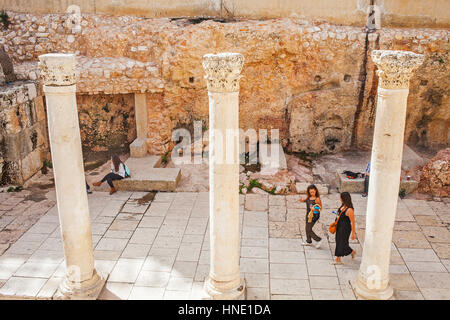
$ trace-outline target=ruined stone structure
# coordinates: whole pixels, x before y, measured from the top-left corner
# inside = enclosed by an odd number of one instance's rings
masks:
[[[174,11],[166,10],[163,3],[116,3],[113,9],[106,0],[93,6],[91,1],[75,1],[82,13],[65,13],[61,0],[37,6],[25,0],[16,2],[16,8],[10,8],[8,2],[1,2],[3,8],[31,13],[8,11],[10,26],[0,30],[0,42],[12,60],[19,80],[39,82],[37,56],[50,52],[73,53],[77,54],[77,99],[83,151],[87,159],[102,157],[106,159],[111,152],[127,151],[130,146],[135,155],[162,154],[172,149],[171,133],[176,127],[192,128],[194,120],[199,120],[208,128],[208,101],[202,93],[207,86],[200,67],[202,56],[207,53],[232,51],[242,53],[248,63],[241,80],[239,122],[241,129],[280,129],[280,143],[286,151],[309,153],[333,153],[354,148],[370,150],[374,126],[377,84],[376,67],[368,57],[373,49],[408,50],[426,55],[424,63],[411,83],[405,129],[405,143],[434,150],[449,146],[449,82],[448,61],[449,43],[448,20],[443,13],[446,3],[435,3],[419,6],[404,0],[401,5],[409,5],[411,12],[405,16],[399,3],[386,0],[373,2],[381,9],[381,20],[376,23],[382,29],[364,28],[368,23],[368,1],[346,1],[331,5],[334,10],[324,8],[323,4],[293,4],[279,6],[277,1],[268,1],[251,7],[235,1],[197,1],[186,6],[182,0],[173,5]],[[130,14],[151,18],[140,18]]]
[[[15,76],[12,63],[4,51],[0,48],[0,162],[0,185],[11,184],[21,185],[33,175],[42,167],[44,159],[48,158],[49,154],[45,111],[42,97],[36,84],[30,81],[22,81],[14,82]]]
[[[281,143],[291,151],[321,153],[337,152],[351,147],[370,148],[375,116],[376,68],[368,57],[372,49],[402,49],[425,54],[426,58],[418,77],[413,80],[409,97],[405,139],[407,143],[436,149],[448,145],[448,69],[448,31],[441,29],[398,29],[386,27],[371,34],[360,27],[334,25],[292,18],[272,20],[223,21],[186,19],[145,19],[129,16],[120,17],[82,14],[79,31],[64,27],[71,15],[19,14],[10,12],[11,26],[1,31],[0,35],[21,79],[36,79],[37,73],[36,61],[38,55],[48,52],[73,52],[79,55],[79,86],[78,99],[80,115],[83,144],[88,150],[102,150],[131,143],[136,137],[134,122],[134,93],[145,93],[147,106],[148,152],[160,154],[169,150],[171,133],[174,128],[191,126],[194,120],[202,120],[207,127],[207,100],[201,93],[206,86],[201,69],[201,57],[208,52],[231,51],[240,52],[248,62],[241,83],[240,108],[240,126],[245,130],[249,128],[279,128]]]

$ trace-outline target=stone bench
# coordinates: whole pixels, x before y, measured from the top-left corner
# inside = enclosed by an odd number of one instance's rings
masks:
[[[161,162],[161,156],[148,155],[148,156],[140,158],[129,158],[126,163],[130,170],[131,177],[120,180],[114,181],[114,184],[117,190],[132,191],[175,191],[178,183],[181,177],[181,170],[178,168],[157,168]]]
[[[364,189],[364,178],[348,179],[345,174],[341,173],[345,170],[339,168],[336,172],[337,183],[337,187],[340,192],[359,193],[363,193]],[[411,193],[416,190],[418,186],[418,182],[414,180],[410,180],[408,181],[401,181],[400,186],[400,190],[405,189],[406,194]]]

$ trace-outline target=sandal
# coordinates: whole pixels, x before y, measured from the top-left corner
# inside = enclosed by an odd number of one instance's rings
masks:
[[[353,251],[351,254],[353,260],[355,258],[356,252],[357,251]]]
[[[335,265],[341,265],[344,263],[340,262],[334,261],[330,264]]]

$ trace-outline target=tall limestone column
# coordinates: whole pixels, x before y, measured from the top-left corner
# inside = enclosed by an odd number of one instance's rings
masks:
[[[361,264],[357,278],[354,284],[356,293],[361,297],[367,299],[389,299],[393,294],[393,290],[389,283],[389,270],[392,236],[397,206],[400,180],[405,124],[407,101],[409,90],[409,81],[414,71],[423,63],[424,57],[413,52],[384,50],[374,50],[371,57],[378,68],[377,73],[379,77],[377,108],[371,159],[371,170],[367,208],[365,238]]]
[[[79,125],[75,93],[76,89],[76,59],[74,54],[44,54],[39,57],[39,67],[44,86],[43,88],[46,99],[49,134],[56,190],[57,201],[66,266],[66,274],[60,286],[55,298],[66,299],[96,299],[106,281],[99,276],[94,268],[94,260],[89,210],[85,182]]]
[[[237,53],[221,53],[216,55],[208,54],[203,57],[203,68],[205,69],[209,99],[209,168],[210,190],[210,272],[205,284],[205,291],[211,299],[242,299],[245,295],[245,280],[240,276],[239,255],[239,140],[239,86],[240,74],[244,60],[242,55]],[[230,139],[226,139],[231,133],[235,139],[233,144]]]

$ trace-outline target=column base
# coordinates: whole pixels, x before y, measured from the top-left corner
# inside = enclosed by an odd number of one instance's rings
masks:
[[[367,300],[389,300],[393,295],[393,289],[392,287],[389,283],[386,288],[380,290],[368,288],[360,279],[358,274],[356,279],[352,281],[350,281],[350,283],[355,293],[359,298]]]
[[[240,282],[238,286],[232,289],[222,290],[213,285],[213,284],[209,275],[205,282],[204,289],[206,296],[204,300],[246,300],[246,284],[244,278],[240,278]]]
[[[54,300],[96,300],[100,294],[104,286],[108,276],[103,275],[99,275],[95,269],[92,278],[81,283],[76,283],[72,282],[65,277],[61,283],[57,291],[53,297]]]
[[[130,145],[130,157],[135,158],[141,158],[146,156],[147,154],[147,145],[146,140],[148,139],[140,138],[136,138]]]

